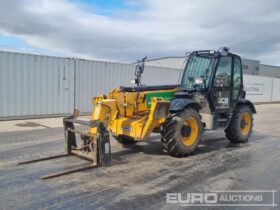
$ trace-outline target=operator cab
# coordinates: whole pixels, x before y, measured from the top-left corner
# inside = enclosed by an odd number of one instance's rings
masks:
[[[228,48],[221,48],[221,50],[216,51],[212,50],[200,51],[195,51],[190,54],[183,73],[180,88],[180,92],[176,93],[175,98],[182,98],[192,99],[201,104],[201,108],[200,112],[205,122],[208,126],[205,128],[213,129],[219,127],[225,127],[227,124],[239,99],[245,98],[245,92],[243,91],[242,64],[240,56],[230,53]]]

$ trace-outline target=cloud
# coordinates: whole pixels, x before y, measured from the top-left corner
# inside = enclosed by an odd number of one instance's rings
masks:
[[[147,54],[151,58],[170,55],[182,55],[187,51],[197,49],[216,49],[222,46],[226,46],[245,57],[256,59],[261,59],[262,62],[272,64],[280,64],[279,56],[280,46],[280,0],[250,0],[244,1],[238,0],[234,1],[214,0],[209,1],[201,0],[192,1],[186,0],[143,0],[139,1],[131,0],[126,0],[126,5],[134,5],[131,7],[117,8],[109,14],[101,14],[96,7],[90,7],[78,1],[56,0],[14,0],[8,1],[0,0],[0,32],[21,38],[27,43],[34,46],[85,57],[133,62],[134,60]]]

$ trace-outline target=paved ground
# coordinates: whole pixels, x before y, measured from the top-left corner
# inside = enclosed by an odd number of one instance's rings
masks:
[[[3,132],[26,131],[29,130],[38,130],[44,128],[57,128],[62,126],[63,122],[63,118],[62,117],[58,117],[56,118],[51,118],[31,119],[16,120],[4,121],[0,121],[0,133]],[[88,116],[82,116],[81,119],[86,120],[90,119],[90,117]]]
[[[248,144],[240,145],[232,145],[225,139],[223,131],[204,133],[202,143],[195,155],[180,159],[169,157],[163,150],[158,136],[153,136],[149,141],[125,147],[112,140],[113,158],[124,163],[109,167],[105,167],[43,181],[38,178],[43,175],[67,169],[88,163],[75,157],[69,157],[22,166],[15,165],[19,161],[42,157],[59,153],[63,153],[63,128],[47,128],[53,126],[47,125],[40,129],[0,133],[0,209],[106,209],[173,209],[182,208],[177,204],[166,204],[166,193],[208,192],[215,190],[270,190],[274,189],[278,191],[275,195],[275,200],[279,205],[280,177],[280,104],[262,105],[257,106],[258,115],[255,116],[255,124],[253,136]],[[270,209],[271,207],[244,207],[244,209]],[[232,207],[229,209],[241,209],[241,207]],[[228,209],[228,207],[220,207],[219,209]],[[209,207],[207,209],[214,209],[218,207]]]

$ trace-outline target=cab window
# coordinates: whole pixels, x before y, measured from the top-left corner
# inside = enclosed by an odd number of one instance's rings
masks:
[[[226,57],[221,57],[218,65],[215,77],[215,81],[214,83],[216,87],[221,87],[230,86],[231,77],[231,73],[232,59],[230,56],[224,56]]]
[[[241,62],[240,58],[236,57],[235,56],[234,62],[233,79],[233,87],[234,85],[233,92],[233,99],[238,99],[239,94],[241,86]]]

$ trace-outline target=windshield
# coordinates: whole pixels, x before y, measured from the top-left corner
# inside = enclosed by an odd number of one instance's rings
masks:
[[[193,89],[200,90],[204,87],[205,88],[207,88],[209,83],[210,75],[214,66],[215,57],[207,55],[191,55],[189,58],[186,66],[184,72],[182,79],[181,87],[188,90]],[[202,77],[204,81],[204,84],[195,84],[195,79],[199,77]]]

